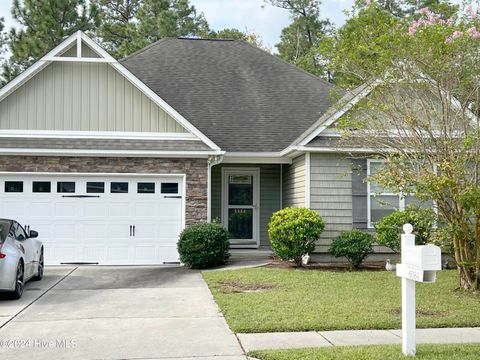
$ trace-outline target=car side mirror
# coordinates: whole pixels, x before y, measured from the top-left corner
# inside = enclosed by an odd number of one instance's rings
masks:
[[[30,230],[29,234],[29,238],[37,238],[38,236],[38,232],[34,230]]]

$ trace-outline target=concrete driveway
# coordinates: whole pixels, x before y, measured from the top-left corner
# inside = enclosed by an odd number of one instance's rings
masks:
[[[46,269],[46,275],[43,281],[29,283],[21,301],[0,300],[0,359],[83,359],[187,359],[194,358],[222,360],[246,359],[235,336],[228,327],[199,272],[177,267],[51,267]]]

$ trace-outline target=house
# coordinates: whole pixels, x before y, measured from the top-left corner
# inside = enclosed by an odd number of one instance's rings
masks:
[[[345,106],[333,108],[332,85],[244,42],[227,40],[163,39],[119,61],[113,58],[85,34],[79,32],[72,35],[15,79],[0,90],[0,217],[15,218],[28,229],[36,229],[46,243],[46,263],[157,264],[179,261],[176,246],[179,233],[186,225],[218,218],[230,230],[232,247],[256,248],[269,246],[267,224],[272,213],[286,206],[309,207],[321,213],[327,225],[316,250],[322,253],[339,231],[367,227],[386,210],[368,193],[369,186],[364,181],[366,172],[375,169],[375,162],[366,159],[353,161],[362,171],[352,171],[352,160],[329,143],[337,136],[328,127],[366,93],[366,88],[344,94]]]

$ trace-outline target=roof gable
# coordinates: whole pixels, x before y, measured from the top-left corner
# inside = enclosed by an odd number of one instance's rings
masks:
[[[157,94],[164,99],[223,149],[232,152],[279,152],[289,145],[318,119],[332,105],[331,92],[334,86],[292,65],[245,42],[227,40],[180,39],[163,39],[120,61],[127,68]]]
[[[0,91],[0,102],[7,101],[8,97],[18,90],[24,88],[24,85],[31,79],[35,78],[38,74],[54,65],[69,63],[85,63],[90,64],[94,63],[100,66],[105,66],[113,68],[114,72],[118,72],[126,82],[143,96],[153,103],[165,112],[167,116],[177,123],[176,129],[182,132],[185,130],[197,137],[213,150],[220,151],[219,147],[208,138],[161,98],[151,90],[116,60],[85,34],[80,31],[69,37],[16,78],[6,85]]]

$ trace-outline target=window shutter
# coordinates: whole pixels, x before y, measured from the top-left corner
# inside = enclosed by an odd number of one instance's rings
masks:
[[[367,176],[367,159],[352,159],[352,197],[353,219],[353,228],[358,229],[367,229],[368,225],[367,202],[367,197],[368,197],[366,180]]]

